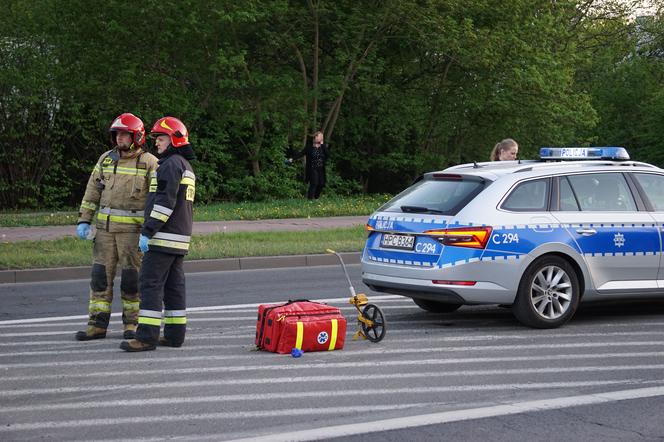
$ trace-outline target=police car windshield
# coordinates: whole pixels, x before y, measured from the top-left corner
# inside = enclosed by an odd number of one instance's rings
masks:
[[[485,182],[475,179],[423,179],[410,187],[382,206],[379,210],[386,212],[442,214],[450,216],[454,215],[479,193],[485,186]]]

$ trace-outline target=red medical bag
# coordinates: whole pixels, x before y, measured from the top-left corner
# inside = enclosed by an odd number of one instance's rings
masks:
[[[256,335],[256,345],[259,349],[283,354],[290,353],[293,348],[297,348],[305,352],[338,350],[343,348],[345,340],[346,328],[346,321],[339,308],[320,303],[304,300],[288,301],[284,304],[267,304],[259,305]]]

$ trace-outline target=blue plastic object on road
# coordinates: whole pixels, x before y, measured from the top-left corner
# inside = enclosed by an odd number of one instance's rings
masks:
[[[295,358],[297,358],[301,357],[304,353],[303,351],[297,348],[293,348],[291,352],[291,356]]]
[[[148,251],[149,249],[148,240],[150,239],[144,235],[141,234],[139,238],[139,246],[140,250],[144,253]]]
[[[91,228],[89,223],[81,223],[77,225],[77,229],[76,229],[78,237],[81,239],[87,239],[90,233]]]

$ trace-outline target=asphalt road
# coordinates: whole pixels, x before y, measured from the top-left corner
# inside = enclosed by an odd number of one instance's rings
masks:
[[[74,332],[84,326],[87,300],[87,281],[0,285],[0,440],[227,440],[234,439],[295,440],[330,439],[383,441],[400,440],[544,440],[651,441],[664,440],[664,304],[660,302],[584,306],[569,325],[557,330],[532,330],[518,325],[508,309],[496,307],[464,307],[454,314],[431,314],[422,311],[407,299],[368,292],[370,299],[386,312],[387,337],[379,344],[351,340],[355,325],[343,274],[338,266],[188,274],[189,309],[187,343],[180,349],[160,348],[153,352],[130,354],[118,350],[121,339],[119,316],[112,318],[112,330],[106,340],[83,343],[73,341]],[[341,306],[350,323],[343,351],[305,354],[300,358],[253,351],[257,303],[305,297]],[[357,289],[361,288],[358,265],[348,266]]]

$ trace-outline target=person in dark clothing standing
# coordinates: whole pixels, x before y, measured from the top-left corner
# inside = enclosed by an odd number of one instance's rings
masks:
[[[129,352],[154,350],[157,344],[172,347],[180,347],[184,342],[186,327],[186,296],[183,260],[189,249],[193,220],[193,204],[195,193],[195,176],[189,161],[195,158],[192,146],[188,141],[188,130],[181,121],[173,117],[162,117],[153,125],[150,135],[154,138],[160,158],[155,180],[150,184],[150,191],[144,213],[144,222],[139,239],[139,247],[144,253],[139,279],[141,296],[138,323],[135,339],[121,342],[120,348]],[[163,338],[159,338],[162,315],[162,303],[164,320]]]
[[[321,131],[317,131],[313,137],[313,141],[307,144],[302,151],[297,154],[294,158],[287,159],[291,164],[294,160],[306,156],[306,165],[305,182],[309,183],[307,195],[307,199],[318,199],[326,182],[326,175],[325,168],[326,162],[329,156],[329,151],[328,147],[324,142],[324,136]]]

